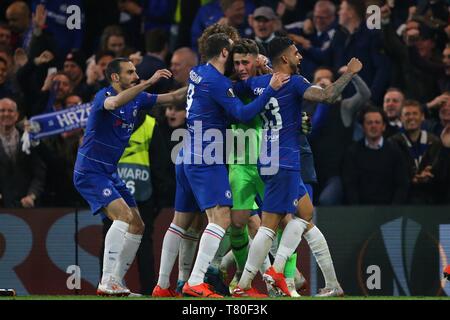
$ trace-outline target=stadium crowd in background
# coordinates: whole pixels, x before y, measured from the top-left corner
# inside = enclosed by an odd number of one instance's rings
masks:
[[[169,68],[174,78],[162,80],[148,90],[152,93],[167,93],[187,85],[190,69],[205,60],[199,54],[203,31],[209,27],[212,33],[226,32],[234,42],[240,37],[256,40],[260,53],[269,56],[269,43],[276,35],[286,35],[294,42],[302,56],[300,73],[312,83],[325,87],[345,71],[345,66],[352,57],[358,58],[364,66],[334,105],[306,103],[305,110],[313,117],[320,111],[322,120],[309,136],[317,175],[314,202],[318,205],[431,205],[450,204],[450,5],[448,0],[129,0],[30,0],[26,1],[2,0],[0,8],[0,207],[15,208],[87,206],[72,184],[72,174],[78,147],[83,135],[81,128],[45,138],[27,154],[22,149],[21,135],[29,128],[27,119],[91,102],[96,92],[108,85],[105,75],[107,63],[118,57],[128,57],[135,65],[140,79],[149,79],[157,69]],[[151,192],[137,201],[147,228],[138,257],[145,293],[149,293],[154,284],[153,258],[142,253],[152,247],[151,233],[154,220],[161,208],[172,207],[175,195],[175,171],[170,152],[176,143],[170,139],[174,129],[185,127],[185,105],[174,105],[167,107],[156,107],[148,114],[140,115],[135,130],[148,126],[152,133],[147,145]],[[81,7],[81,29],[69,30],[66,25],[69,14],[65,11],[70,4]],[[367,8],[375,4],[382,10],[379,28],[371,29],[367,24]],[[224,31],[226,25],[236,29]]]
[[[0,98],[11,98],[17,105],[19,115],[18,128],[23,131],[23,119],[63,109],[75,104],[90,102],[97,91],[106,85],[104,73],[107,64],[115,57],[126,56],[131,58],[141,78],[146,80],[158,69],[169,67],[174,76],[150,89],[154,93],[168,92],[186,84],[190,68],[198,64],[198,41],[204,29],[216,23],[235,27],[239,36],[256,40],[262,53],[267,54],[268,43],[277,35],[287,35],[294,41],[303,57],[300,72],[313,83],[317,76],[331,80],[341,73],[341,69],[351,57],[358,57],[364,65],[358,82],[344,90],[343,101],[368,87],[371,107],[380,110],[384,139],[396,142],[392,147],[402,149],[401,161],[409,167],[409,173],[400,181],[408,181],[407,197],[395,197],[397,204],[420,203],[433,204],[450,203],[449,196],[436,196],[442,188],[449,189],[449,153],[439,140],[450,120],[450,47],[449,6],[446,0],[418,0],[396,1],[373,0],[359,1],[351,0],[287,1],[266,0],[166,1],[159,0],[81,1],[70,0],[40,1],[10,1],[2,1],[0,9]],[[319,133],[311,138],[318,178],[318,205],[356,204],[353,191],[366,183],[367,173],[354,166],[344,165],[344,155],[352,141],[364,140],[370,130],[357,121],[358,114],[366,110],[368,98],[360,98],[365,101],[346,112],[349,107],[330,106],[324,124]],[[45,139],[41,146],[31,150],[48,167],[35,205],[56,206],[84,205],[69,180],[81,132],[79,130]],[[82,15],[81,30],[69,30],[65,25],[68,15],[64,9],[73,4],[79,5]],[[377,4],[381,9],[381,29],[369,29],[366,23],[366,7]],[[164,110],[157,109],[151,114],[157,118],[157,126],[167,123]],[[375,196],[372,200],[366,199],[360,203],[370,204],[391,203],[392,199]],[[412,120],[405,102],[417,106],[417,120]],[[24,206],[20,201],[3,201],[2,206]],[[418,131],[411,135],[409,129],[413,121]],[[308,109],[313,115],[317,106]],[[6,193],[3,182],[0,194]],[[399,157],[394,164],[400,168]],[[353,145],[350,153],[358,152]],[[395,169],[395,176],[402,174]],[[7,152],[1,158],[10,157]],[[365,170],[376,170],[371,166]]]
[[[156,93],[168,92],[186,84],[190,68],[198,64],[198,39],[205,28],[216,23],[235,27],[239,36],[256,40],[262,53],[267,52],[268,44],[275,35],[287,35],[294,41],[303,57],[300,72],[312,82],[319,72],[333,80],[350,57],[357,57],[364,64],[359,83],[344,90],[342,101],[352,97],[364,87],[370,90],[370,105],[380,112],[365,113],[367,101],[346,112],[342,105],[330,106],[324,128],[311,139],[316,162],[319,195],[325,190],[322,204],[375,204],[384,203],[411,204],[415,203],[434,204],[449,203],[450,160],[449,151],[442,143],[450,123],[450,48],[449,3],[444,0],[365,1],[347,0],[298,1],[294,0],[221,0],[214,1],[170,0],[71,1],[65,0],[46,1],[40,0],[19,1],[5,0],[0,4],[0,98],[2,102],[0,119],[2,128],[8,127],[10,110],[2,110],[15,103],[19,114],[15,133],[23,130],[23,119],[63,109],[75,104],[90,102],[97,90],[106,85],[104,74],[105,67],[114,57],[129,56],[135,64],[140,78],[147,79],[158,69],[169,67],[173,73],[173,79],[162,81],[151,90]],[[41,171],[33,205],[57,206],[84,205],[71,184],[71,173],[81,130],[46,138],[30,155],[48,169]],[[5,207],[28,207],[28,203],[20,200],[30,195],[30,188],[17,189],[15,199],[6,201],[10,186],[3,181],[22,179],[18,184],[32,185],[37,177],[32,172],[16,176],[23,166],[11,152],[1,153],[1,161],[13,166],[15,170],[2,170],[1,205]],[[401,192],[402,196],[358,197],[353,191],[368,183],[378,169],[382,171],[377,182],[391,191],[393,179],[403,187],[408,180],[408,187]],[[373,130],[384,137],[378,148],[389,147],[388,157],[400,155],[408,170],[404,173],[398,159],[391,166],[377,168],[376,152],[364,142]],[[66,7],[72,4],[79,5],[82,13],[81,30],[69,30],[66,26]],[[369,29],[366,23],[366,7],[377,4],[381,9],[381,29]],[[152,115],[157,118],[157,127],[166,128],[179,106],[166,110],[156,109]],[[9,140],[11,129],[2,129],[2,148],[7,150],[22,142]],[[338,148],[335,140],[325,138],[334,134],[337,129],[343,140]],[[326,150],[335,150],[332,158],[326,156]],[[352,140],[359,143],[351,146]],[[370,128],[378,124],[379,129]]]

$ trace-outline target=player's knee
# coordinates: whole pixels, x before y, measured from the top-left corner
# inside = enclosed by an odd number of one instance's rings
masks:
[[[304,220],[309,222],[312,221],[313,217],[313,212],[315,211],[311,210],[310,212],[304,212],[300,213],[299,217]]]
[[[311,221],[313,217],[314,213],[314,208],[311,204],[305,203],[299,207],[299,208],[297,216],[304,220],[309,221]]]
[[[136,231],[137,234],[143,234],[145,229],[145,225],[143,221],[139,219],[140,220],[138,220],[134,223],[134,227]]]
[[[131,223],[129,228],[129,232],[134,234],[138,234],[142,235],[143,234],[145,229],[145,225],[141,218],[134,218]]]
[[[217,217],[217,224],[219,225],[226,230],[231,224],[231,219],[229,215],[222,215],[224,216]]]

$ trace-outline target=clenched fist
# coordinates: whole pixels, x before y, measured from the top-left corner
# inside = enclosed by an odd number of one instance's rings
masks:
[[[348,64],[347,65],[347,72],[354,74],[356,74],[361,70],[363,65],[362,64],[360,60],[356,58],[352,58]]]

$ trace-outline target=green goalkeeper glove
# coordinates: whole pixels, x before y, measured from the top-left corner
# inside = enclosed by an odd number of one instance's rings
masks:
[[[312,132],[312,125],[311,118],[306,112],[302,112],[302,130],[303,134],[308,135]]]

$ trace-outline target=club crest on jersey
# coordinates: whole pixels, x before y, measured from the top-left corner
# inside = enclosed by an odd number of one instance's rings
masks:
[[[137,116],[137,112],[138,112],[136,108],[133,112],[133,117],[136,117]]]
[[[227,96],[230,97],[235,97],[235,96],[234,92],[232,88],[229,88],[227,91]]]
[[[225,196],[227,199],[231,199],[232,198],[232,194],[230,190],[228,190],[225,192]]]
[[[299,203],[298,199],[295,199],[293,202],[294,207],[297,207],[298,205],[298,201]]]
[[[106,188],[104,189],[103,189],[102,193],[104,197],[108,197],[111,196],[112,192],[111,189],[107,188]]]

